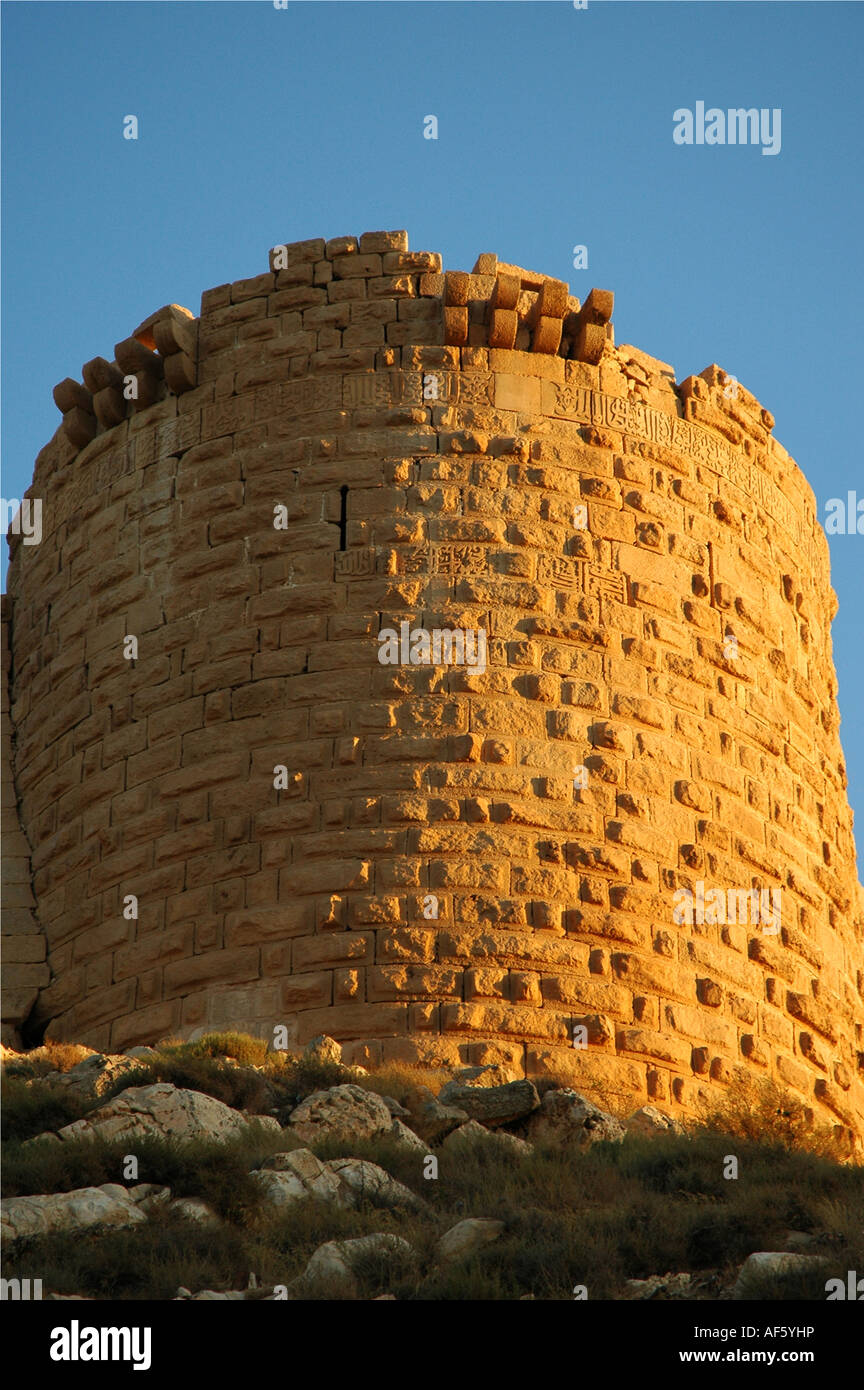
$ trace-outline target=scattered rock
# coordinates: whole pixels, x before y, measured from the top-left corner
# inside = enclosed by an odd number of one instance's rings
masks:
[[[400,1145],[425,1155],[428,1151],[428,1146],[413,1130],[409,1128],[398,1118],[393,1118],[389,1136],[397,1141]]]
[[[436,1247],[438,1257],[443,1260],[448,1260],[468,1257],[498,1237],[504,1229],[504,1221],[487,1218],[471,1218],[461,1221],[447,1231],[439,1240]]]
[[[190,1295],[186,1301],[244,1301],[247,1297],[247,1291],[228,1291],[222,1292],[209,1290],[205,1290],[196,1294]]]
[[[414,1255],[413,1247],[404,1239],[388,1233],[377,1233],[354,1239],[328,1242],[319,1247],[312,1255],[300,1280],[294,1282],[294,1286],[325,1283],[344,1295],[356,1294],[357,1282],[354,1270],[358,1261],[369,1256],[383,1257],[389,1259]]]
[[[314,1198],[340,1205],[348,1205],[348,1199],[339,1176],[317,1158],[310,1150],[303,1148],[287,1153],[277,1154],[266,1160],[262,1168],[251,1175],[256,1183],[275,1206],[291,1205]]]
[[[786,1252],[804,1253],[818,1247],[819,1241],[814,1235],[804,1232],[791,1230],[785,1233],[784,1244]]]
[[[484,1087],[505,1085],[521,1079],[521,1075],[514,1070],[498,1064],[489,1064],[462,1068],[454,1072],[452,1080],[448,1085]]]
[[[64,1193],[15,1197],[4,1200],[0,1206],[0,1238],[5,1243],[45,1234],[51,1231],[77,1231],[99,1226],[121,1228],[143,1223],[147,1218],[146,1213],[125,1188],[118,1184],[105,1184],[100,1187],[88,1187]]]
[[[108,1141],[122,1138],[131,1140],[151,1135],[189,1140],[196,1138],[224,1141],[247,1132],[248,1120],[238,1112],[217,1099],[192,1090],[177,1088],[168,1083],[156,1083],[143,1087],[129,1088],[85,1118],[66,1125],[57,1132],[61,1140],[98,1137]]]
[[[410,1118],[410,1111],[408,1110],[392,1097],[386,1095],[381,1098],[387,1106],[391,1116],[403,1119]]]
[[[304,1049],[303,1058],[322,1063],[342,1064],[342,1049],[340,1044],[335,1040],[327,1035],[318,1035],[309,1042]]]
[[[825,1267],[828,1262],[824,1257],[790,1252],[755,1252],[750,1255],[740,1269],[731,1295],[734,1300],[750,1300],[753,1296],[754,1286],[769,1278],[784,1278],[798,1274],[804,1274],[820,1267]]]
[[[242,1114],[249,1125],[256,1125],[267,1132],[278,1133],[282,1133],[282,1127],[277,1118],[273,1116],[261,1114],[251,1113],[243,1110]]]
[[[571,1088],[549,1090],[544,1096],[538,1112],[532,1115],[528,1128],[530,1139],[536,1143],[555,1143],[585,1147],[602,1140],[619,1143],[624,1137],[624,1127],[616,1118],[605,1113]]]
[[[463,1085],[454,1081],[447,1084],[440,1093],[439,1099],[442,1103],[455,1105],[466,1112],[468,1117],[488,1126],[496,1126],[513,1122],[529,1115],[539,1107],[540,1099],[532,1082],[524,1079],[501,1085]]]
[[[40,1084],[50,1084],[67,1089],[83,1098],[95,1099],[105,1094],[123,1074],[137,1070],[141,1062],[126,1054],[115,1055],[93,1052],[65,1072],[53,1071],[39,1079]]]
[[[682,1123],[652,1105],[646,1105],[637,1110],[624,1121],[625,1132],[648,1136],[653,1136],[664,1133],[684,1137],[687,1133]]]
[[[167,1209],[171,1212],[202,1226],[217,1226],[221,1224],[220,1218],[211,1206],[200,1198],[177,1198],[170,1202]]]
[[[490,1131],[474,1120],[470,1120],[449,1134],[442,1146],[443,1153],[456,1154],[470,1152],[476,1145],[484,1145],[505,1153],[520,1157],[526,1157],[533,1153],[533,1146],[525,1141],[502,1130]]]
[[[150,1183],[139,1183],[127,1189],[129,1196],[148,1214],[159,1207],[167,1205],[171,1200],[171,1191],[169,1187]]]
[[[379,1207],[395,1209],[421,1210],[426,1204],[409,1189],[395,1179],[377,1164],[368,1161],[354,1158],[342,1158],[329,1161],[326,1166],[341,1182],[347,1190],[345,1195],[351,1205],[360,1205],[364,1199]]]
[[[468,1120],[467,1112],[457,1107],[442,1104],[428,1087],[420,1085],[416,1087],[406,1099],[409,1110],[411,1127],[427,1144],[439,1142],[448,1134]]]
[[[624,1288],[625,1297],[630,1300],[644,1300],[655,1299],[660,1300],[685,1299],[691,1297],[691,1274],[685,1273],[669,1274],[662,1276],[650,1276],[645,1280],[633,1279],[626,1281]]]
[[[390,1132],[394,1122],[386,1103],[376,1094],[349,1083],[313,1093],[296,1107],[290,1117],[288,1130],[305,1143],[314,1143],[326,1138],[371,1138]]]
[[[175,1295],[174,1301],[236,1301],[272,1299],[274,1292],[272,1288],[259,1289],[257,1279],[254,1274],[250,1274],[247,1290],[224,1291],[204,1290],[194,1295],[186,1286],[179,1286]]]

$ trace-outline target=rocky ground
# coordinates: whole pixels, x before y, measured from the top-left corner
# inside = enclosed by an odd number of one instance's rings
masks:
[[[214,1035],[191,1044],[162,1044],[113,1057],[61,1044],[4,1056],[4,1276],[43,1280],[43,1297],[200,1300],[293,1299],[825,1299],[825,1281],[864,1267],[864,1168],[809,1150],[790,1112],[765,1095],[760,1138],[754,1137],[754,1110],[689,1130],[651,1105],[623,1118],[607,1113],[569,1087],[526,1080],[495,1066],[464,1068],[453,1076],[393,1068],[376,1073],[342,1065],[339,1044],[319,1037],[298,1057],[269,1052],[263,1043],[237,1035]]]

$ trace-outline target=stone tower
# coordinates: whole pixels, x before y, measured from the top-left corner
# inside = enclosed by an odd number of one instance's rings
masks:
[[[581,306],[564,283],[481,255],[472,273],[442,272],[439,255],[409,252],[403,232],[274,247],[269,273],[204,292],[199,317],[170,304],[53,392],[64,421],[38,458],[29,498],[42,500],[42,543],[13,534],[9,586],[13,879],[8,925],[8,1024],[110,1050],[210,1028],[240,1028],[269,1037],[280,1023],[296,1045],[324,1031],[343,1041],[349,1061],[504,1062],[534,1076],[557,1073],[597,1100],[694,1114],[738,1075],[771,1076],[848,1135],[864,1136],[864,933],[831,658],[829,556],[811,490],[753,395],[715,366],[676,385],[673,369],[631,346],[614,347],[611,293],[593,290]]]

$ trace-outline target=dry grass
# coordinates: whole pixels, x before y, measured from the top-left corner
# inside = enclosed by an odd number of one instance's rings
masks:
[[[425,1201],[422,1213],[384,1212],[370,1204],[350,1212],[311,1200],[288,1210],[268,1208],[246,1174],[263,1157],[273,1139],[265,1135],[229,1146],[141,1144],[141,1177],[169,1184],[176,1195],[203,1195],[225,1218],[217,1229],[202,1231],[160,1212],[131,1232],[43,1237],[7,1258],[6,1277],[42,1277],[48,1289],[129,1298],[170,1298],[181,1283],[191,1288],[244,1288],[251,1270],[265,1283],[286,1283],[302,1272],[310,1255],[322,1242],[386,1230],[404,1237],[417,1251],[417,1259],[393,1268],[373,1261],[360,1277],[360,1298],[391,1291],[400,1299],[571,1299],[574,1284],[586,1284],[591,1299],[620,1299],[627,1279],[687,1270],[695,1275],[716,1271],[720,1284],[728,1289],[746,1255],[757,1249],[783,1249],[788,1229],[808,1232],[832,1265],[817,1278],[760,1286],[760,1297],[824,1299],[824,1280],[864,1266],[864,1238],[859,1217],[864,1201],[864,1169],[708,1132],[693,1140],[665,1137],[596,1145],[588,1151],[540,1150],[520,1161],[486,1148],[456,1158],[439,1151],[439,1178],[424,1180],[422,1155],[394,1147],[390,1138],[315,1146],[320,1157],[350,1155],[378,1162]],[[466,1261],[443,1268],[435,1260],[435,1244],[446,1229],[467,1216],[488,1216],[504,1221],[502,1237]],[[77,1178],[118,1180],[120,1146],[103,1146],[99,1157],[84,1144],[69,1147]],[[723,1179],[723,1157],[735,1150],[742,1170],[737,1182]],[[20,1178],[23,1170],[13,1156],[6,1174]],[[41,1176],[57,1178],[47,1165]]]
[[[366,1090],[372,1091],[381,1096],[389,1096],[402,1105],[421,1087],[430,1088],[435,1095],[451,1079],[451,1073],[447,1071],[405,1065],[389,1064],[370,1072],[369,1076],[354,1078],[357,1085]]]
[[[574,1285],[586,1284],[591,1299],[621,1299],[627,1279],[685,1271],[708,1278],[712,1289],[729,1289],[743,1260],[754,1250],[784,1250],[789,1230],[807,1233],[832,1267],[814,1274],[760,1284],[754,1295],[763,1299],[825,1299],[824,1280],[864,1266],[864,1167],[836,1160],[836,1138],[809,1125],[805,1107],[767,1086],[729,1092],[722,1106],[687,1136],[628,1137],[622,1144],[600,1143],[585,1151],[538,1147],[530,1157],[517,1159],[489,1145],[456,1156],[438,1149],[438,1178],[424,1178],[424,1156],[384,1138],[328,1142],[314,1146],[319,1158],[351,1156],[378,1163],[425,1201],[421,1212],[387,1212],[368,1204],[350,1211],[310,1200],[289,1209],[268,1206],[248,1174],[286,1141],[259,1128],[230,1144],[136,1141],[140,1180],[167,1184],[175,1196],[202,1196],[223,1218],[217,1228],[201,1229],[160,1210],[134,1231],[47,1236],[17,1248],[6,1260],[6,1277],[38,1277],[53,1291],[123,1299],[172,1298],[177,1288],[245,1288],[251,1271],[265,1284],[286,1284],[301,1273],[314,1250],[325,1241],[388,1230],[413,1245],[416,1257],[400,1262],[368,1261],[359,1272],[358,1298],[389,1292],[404,1300],[572,1299]],[[404,1104],[424,1085],[436,1091],[449,1075],[393,1065],[356,1078],[343,1066],[268,1051],[263,1042],[223,1033],[190,1043],[170,1041],[117,1082],[116,1091],[160,1078],[195,1087],[245,1109],[276,1112],[284,1123],[296,1102],[315,1090],[349,1081]],[[80,1141],[22,1149],[20,1139],[104,1103],[105,1097],[85,1103],[42,1081],[6,1080],[5,1196],[122,1181],[122,1156],[129,1144]],[[435,1259],[435,1244],[447,1228],[469,1215],[503,1220],[503,1235],[468,1260],[444,1267]],[[728,1155],[738,1158],[738,1179],[724,1177]]]
[[[816,1122],[811,1109],[766,1077],[749,1083],[737,1083],[730,1087],[725,1097],[704,1118],[702,1123],[705,1128],[756,1142],[772,1143],[797,1152],[814,1154],[843,1161],[852,1156],[848,1140],[840,1128]]]
[[[5,1077],[35,1078],[42,1077],[53,1071],[67,1072],[90,1055],[92,1049],[74,1044],[46,1041],[44,1045],[7,1063],[4,1069]]]

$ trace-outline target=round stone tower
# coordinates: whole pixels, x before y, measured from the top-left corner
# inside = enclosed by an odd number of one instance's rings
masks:
[[[556,1074],[600,1102],[694,1114],[738,1076],[769,1076],[849,1135],[864,1136],[864,933],[831,658],[829,555],[810,486],[772,434],[773,419],[741,384],[715,366],[676,385],[673,369],[633,347],[613,345],[611,293],[594,290],[581,306],[564,283],[481,255],[472,273],[441,272],[439,255],[409,252],[404,232],[275,246],[269,273],[204,292],[199,319],[171,304],[54,390],[64,422],[38,458],[28,506],[41,514],[41,536],[12,534],[9,594],[12,765],[18,810],[6,1018],[33,1041],[43,1034],[108,1049],[230,1026],[300,1045],[322,1031],[340,1039],[349,1060],[506,1064],[532,1076]]]

